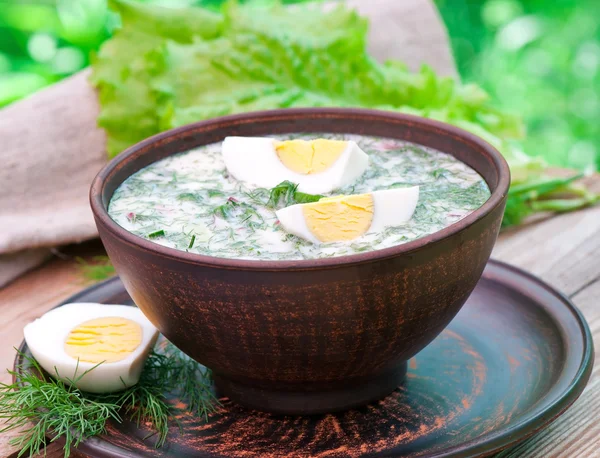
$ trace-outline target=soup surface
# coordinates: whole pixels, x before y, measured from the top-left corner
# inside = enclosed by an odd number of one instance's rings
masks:
[[[221,143],[211,144],[165,158],[139,171],[124,181],[114,194],[109,205],[109,215],[122,227],[135,234],[159,244],[190,252],[219,257],[262,260],[288,260],[322,258],[353,254],[399,245],[440,230],[460,220],[482,205],[491,196],[487,184],[474,170],[447,154],[399,140],[351,135],[300,134],[291,136],[272,136],[282,140],[297,138],[309,139],[320,138],[355,141],[370,157],[368,170],[352,185],[337,190],[330,195],[366,193],[372,191],[420,185],[419,201],[412,219],[403,225],[364,235],[352,241],[315,244],[285,232],[277,220],[275,210],[284,206],[283,200],[274,209],[271,190],[248,186],[229,176],[221,156]]]

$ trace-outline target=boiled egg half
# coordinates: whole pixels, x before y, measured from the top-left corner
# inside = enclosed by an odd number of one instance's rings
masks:
[[[311,242],[316,243],[336,242],[353,240],[367,233],[381,231],[387,227],[400,225],[410,220],[415,210],[419,197],[419,186],[376,191],[364,194],[328,197],[312,203],[294,205],[278,210],[276,214],[282,226],[286,231]]]
[[[138,308],[124,305],[110,305],[94,303],[71,303],[52,310],[25,326],[24,333],[26,342],[32,354],[41,366],[51,375],[88,392],[97,393],[106,393],[118,391],[134,385],[138,382],[145,362],[158,337],[158,332]]]
[[[222,144],[222,153],[226,168],[235,179],[258,187],[271,188],[286,180],[298,184],[298,191],[312,194],[327,193],[353,183],[364,173],[368,166],[369,158],[355,142],[330,140],[324,139],[279,141],[271,138],[255,137],[227,137]]]

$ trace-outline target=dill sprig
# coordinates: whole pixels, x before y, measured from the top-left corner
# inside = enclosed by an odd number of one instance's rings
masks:
[[[23,363],[14,371],[8,371],[15,381],[11,384],[0,383],[0,418],[6,421],[0,433],[16,429],[22,429],[21,434],[11,439],[11,444],[21,449],[19,456],[27,455],[31,457],[43,452],[48,443],[60,439],[64,440],[64,456],[68,457],[72,449],[88,438],[105,433],[107,420],[119,422],[125,417],[139,425],[147,422],[157,435],[156,447],[163,446],[169,431],[169,420],[172,416],[172,408],[167,399],[168,394],[177,393],[180,399],[187,404],[190,411],[208,420],[208,415],[216,409],[218,402],[212,391],[212,381],[210,371],[185,355],[169,342],[162,350],[151,352],[137,384],[120,392],[105,394],[94,394],[83,392],[74,386],[47,375],[33,358],[20,353]]]
[[[210,371],[206,368],[202,366],[171,344],[164,351],[163,358],[167,358],[170,362],[177,370],[171,374],[172,382],[176,387],[181,399],[186,401],[188,410],[196,416],[203,417],[208,422],[208,415],[216,411],[216,409],[220,404],[213,391],[212,386],[212,376]]]
[[[61,437],[65,439],[64,451],[65,457],[69,456],[71,447],[77,447],[82,440],[105,432],[106,420],[113,419],[120,422],[119,406],[111,402],[103,402],[90,399],[79,390],[62,381],[45,375],[36,361],[32,358],[21,355],[26,362],[14,371],[8,371],[16,381],[12,384],[0,384],[0,418],[7,421],[0,433],[26,426],[33,422],[33,427],[23,430],[22,434],[11,439],[10,444],[20,448],[19,457],[27,453],[31,456],[43,453],[47,444],[46,434],[54,435],[53,441]]]
[[[265,222],[261,216],[253,206],[232,197],[229,197],[225,203],[213,209],[213,214],[223,219],[227,220],[238,219],[240,223],[244,223],[248,224],[253,223],[259,224]]]

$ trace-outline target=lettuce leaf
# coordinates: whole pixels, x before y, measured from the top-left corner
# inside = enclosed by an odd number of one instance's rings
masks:
[[[149,82],[164,69],[156,67],[156,57],[167,42],[172,43],[191,44],[196,37],[209,40],[220,35],[224,24],[224,18],[220,15],[200,8],[186,9],[153,8],[139,3],[124,1],[111,1],[109,6],[121,16],[122,26],[112,37],[104,43],[97,56],[93,57],[91,83],[98,88],[101,110],[97,123],[107,131],[107,147],[110,157],[138,141],[160,131],[156,112],[159,106],[159,99]]]
[[[278,4],[270,6],[241,5],[230,1],[219,14],[199,8],[171,9],[134,3],[124,0],[113,0],[109,3],[122,17],[122,28],[103,46],[94,62],[92,82],[99,90],[101,111],[98,124],[107,131],[111,156],[140,140],[163,130],[200,120],[229,114],[266,109],[321,106],[364,107],[405,112],[433,118],[459,125],[473,131],[483,131],[488,138],[498,138],[498,146],[507,138],[519,138],[523,132],[522,123],[514,117],[499,112],[490,106],[487,94],[475,85],[461,85],[448,78],[440,78],[427,66],[417,73],[411,73],[399,62],[378,63],[366,53],[367,21],[342,5],[328,11],[314,6],[296,6],[292,9]]]
[[[534,183],[540,185],[540,191],[510,196],[504,223],[508,225],[519,223],[530,214],[552,208],[569,210],[597,202],[598,195],[584,194],[570,183],[549,192],[542,191],[553,178],[544,177],[545,163],[524,153],[518,140],[524,136],[524,126],[520,118],[494,109],[485,91],[473,84],[461,84],[449,78],[440,78],[428,66],[413,74],[400,61],[378,63],[366,53],[367,21],[342,5],[326,11],[319,5],[284,7],[280,5],[239,4],[232,0],[218,13],[200,8],[171,9],[123,0],[109,0],[110,7],[121,16],[122,26],[102,47],[94,60],[91,81],[98,89],[101,109],[97,123],[107,131],[109,156],[114,156],[129,146],[160,131],[205,119],[242,112],[291,107],[361,107],[404,112],[447,122],[472,132],[496,146],[505,156],[511,168],[513,184]],[[566,204],[561,198],[569,192],[576,198]]]

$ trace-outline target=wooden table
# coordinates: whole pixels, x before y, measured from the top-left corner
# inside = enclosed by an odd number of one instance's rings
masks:
[[[568,296],[581,310],[587,319],[593,334],[596,347],[600,355],[600,206],[578,212],[561,215],[506,232],[501,235],[494,251],[494,257],[525,269],[539,276]],[[61,256],[24,276],[0,291],[0,368],[11,368],[14,355],[14,347],[19,345],[23,337],[23,326],[69,296],[85,287],[86,283],[74,256],[90,257],[101,252],[101,247],[98,242],[65,250]],[[522,444],[499,455],[504,458],[580,458],[600,456],[600,366],[596,364],[589,384],[582,396],[567,412],[548,428]],[[10,434],[0,435],[0,458],[16,457],[18,451],[8,445]],[[62,452],[57,446],[49,446],[47,457],[62,457]],[[587,180],[600,193],[600,177],[596,176]],[[5,373],[1,373],[0,381],[8,382],[11,378]]]

